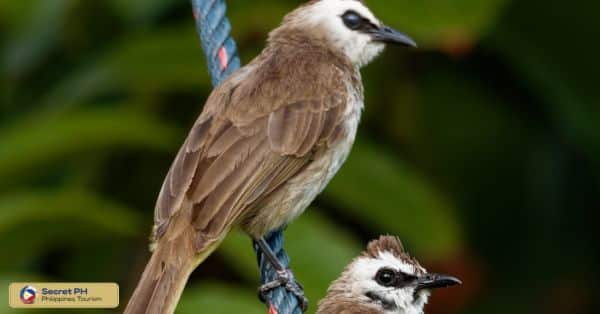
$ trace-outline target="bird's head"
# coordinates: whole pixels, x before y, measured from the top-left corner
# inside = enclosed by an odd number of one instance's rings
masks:
[[[454,277],[439,274],[429,273],[420,265],[418,261],[406,253],[399,239],[391,236],[383,236],[376,240],[372,241],[365,252],[354,260],[346,269],[340,278],[332,286],[329,291],[330,302],[335,303],[336,297],[351,301],[356,305],[371,309],[375,312],[384,314],[421,314],[432,289],[446,287],[461,284],[460,280]]]
[[[303,5],[286,16],[281,26],[271,33],[270,39],[276,41],[279,37],[289,35],[289,32],[300,32],[311,37],[322,41],[335,51],[344,55],[355,65],[359,67],[366,65],[382,52],[386,43],[397,44],[416,48],[416,43],[406,35],[383,24],[369,9],[361,0],[313,0]]]

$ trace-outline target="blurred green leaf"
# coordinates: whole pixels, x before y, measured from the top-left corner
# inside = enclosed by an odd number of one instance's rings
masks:
[[[143,219],[134,211],[124,206],[89,192],[78,190],[67,190],[63,191],[49,191],[15,192],[0,197],[0,246],[11,251],[0,261],[0,268],[9,266],[23,265],[24,259],[41,255],[53,248],[63,246],[74,246],[91,244],[98,240],[117,237],[131,237],[140,234]]]
[[[125,207],[92,194],[82,191],[76,190],[55,193],[46,192],[14,194],[0,198],[0,233],[18,225],[38,220],[46,222],[54,220],[72,222],[77,221],[100,227],[112,233],[127,236],[136,235],[141,225],[139,215]]]
[[[370,1],[369,6],[383,21],[415,37],[421,46],[437,48],[452,45],[457,41],[462,42],[474,43],[492,27],[501,14],[508,0],[463,0],[441,1],[423,1],[397,0],[395,1]]]
[[[161,149],[171,148],[174,143],[175,131],[149,115],[144,113],[118,109],[98,109],[76,112],[59,116],[36,116],[2,131],[0,137],[0,172],[0,177],[9,180],[10,176],[24,170],[30,170],[53,161],[57,161],[76,153],[103,151],[110,147],[133,147],[155,149]]]
[[[150,34],[145,33],[128,37],[117,43],[111,51],[82,65],[74,70],[57,83],[43,99],[42,105],[53,110],[87,102],[94,97],[111,92],[125,90],[136,94],[153,95],[167,90],[206,87],[210,85],[206,70],[205,61],[192,24],[186,27],[177,27]]]
[[[566,6],[562,1],[517,1],[513,3],[501,23],[485,43],[489,47],[500,54],[508,66],[515,70],[529,89],[541,100],[550,106],[544,108],[554,123],[569,140],[576,144],[594,160],[600,153],[600,130],[598,122],[600,118],[600,91],[597,87],[597,79],[600,75],[600,67],[597,62],[592,62],[600,53],[599,45],[590,44],[590,38],[595,38],[600,25],[596,12],[600,9],[600,5],[596,2],[578,1]],[[530,12],[535,12],[535,19],[531,18]]]
[[[191,314],[201,312],[209,312],[215,314],[229,314],[233,313],[256,314],[263,314],[267,312],[266,308],[258,299],[255,291],[230,285],[226,285],[221,283],[204,283],[196,287],[188,287],[184,292],[176,311],[177,314]]]
[[[113,6],[116,13],[130,22],[132,26],[137,27],[141,24],[143,25],[151,22],[173,5],[177,3],[176,1],[150,0],[110,0],[109,3]],[[190,8],[190,16],[191,14],[191,6]]]
[[[66,109],[88,102],[93,98],[114,90],[118,90],[122,85],[116,78],[114,71],[104,65],[97,62],[88,62],[80,68],[75,69],[57,82],[54,85],[42,98],[39,105],[41,110],[59,113]]]
[[[54,0],[52,1],[36,1],[35,12],[28,16],[27,26],[23,26],[11,34],[13,38],[9,39],[9,42],[2,53],[2,72],[6,75],[13,77],[22,75],[38,64],[53,46],[57,41],[67,12],[72,1],[68,0]],[[14,11],[28,10],[23,5],[15,5],[14,2],[30,2],[28,1],[2,1],[8,3],[3,6],[10,7]]]
[[[44,0],[32,0],[30,1],[4,1],[0,2],[0,20],[2,21],[2,25],[6,25],[11,31],[21,23],[24,23],[24,21],[31,17],[33,11],[36,5]]]
[[[205,63],[200,44],[195,33],[194,26],[190,23],[183,26],[169,28],[149,34],[143,34],[128,38],[119,43],[113,51],[103,58],[99,66],[108,69],[118,81],[119,83],[136,91],[148,93],[156,93],[156,91],[204,86],[210,86]]]
[[[257,260],[252,246],[252,242],[250,237],[242,232],[241,230],[236,229],[229,233],[224,241],[218,249],[216,253],[223,255],[228,263],[234,268],[236,272],[250,282],[259,283],[259,274],[257,264]]]
[[[495,161],[499,164],[522,159],[523,150],[527,147],[528,134],[527,121],[511,108],[521,107],[520,100],[507,97],[500,91],[489,87],[481,79],[468,77],[464,72],[453,66],[431,66],[435,67],[419,78],[417,84],[420,96],[415,104],[416,112],[413,116],[418,127],[410,143],[411,149],[416,152],[418,163],[424,168],[429,169],[452,190],[459,190],[464,185],[477,184],[474,177],[483,175],[481,166]],[[454,181],[445,181],[447,177],[453,178]],[[487,165],[485,170],[490,170],[492,165]],[[443,164],[439,162],[440,158],[444,160]],[[513,151],[515,156],[508,154]],[[459,101],[449,101],[455,98]]]
[[[363,138],[359,138],[346,164],[325,190],[325,196],[338,204],[345,215],[351,216],[365,224],[382,232],[400,236],[403,240],[414,245],[414,255],[424,258],[432,258],[441,257],[460,248],[463,240],[455,210],[448,200],[421,176],[399,159],[394,157],[388,152]]]

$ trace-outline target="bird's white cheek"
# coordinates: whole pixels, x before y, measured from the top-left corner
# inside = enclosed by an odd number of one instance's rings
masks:
[[[359,59],[358,64],[360,67],[364,66],[368,64],[379,55],[384,51],[385,45],[382,43],[375,42],[369,41],[365,46],[361,54],[358,58]]]
[[[423,309],[426,304],[427,304],[429,296],[430,296],[430,292],[426,290],[421,290],[423,291],[418,292],[418,298],[413,301],[415,307],[418,308]]]

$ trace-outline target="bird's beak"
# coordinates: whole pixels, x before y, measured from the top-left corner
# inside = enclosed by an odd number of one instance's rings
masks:
[[[373,40],[380,42],[397,44],[401,45],[416,48],[418,44],[412,39],[408,36],[388,26],[383,25],[372,32]]]
[[[417,290],[425,289],[429,289],[442,288],[462,284],[462,281],[455,277],[441,274],[427,274],[417,279]]]

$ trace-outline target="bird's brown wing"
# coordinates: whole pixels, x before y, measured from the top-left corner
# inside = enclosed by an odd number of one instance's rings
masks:
[[[197,230],[199,239],[205,242],[218,238],[235,222],[249,205],[259,201],[293,177],[310,162],[315,152],[331,143],[332,139],[338,136],[346,106],[345,87],[343,83],[343,70],[333,67],[317,78],[313,76],[305,82],[296,82],[304,89],[292,88],[272,73],[254,73],[260,79],[260,83],[234,77],[223,84],[211,94],[204,111],[196,123],[178,154],[166,178],[159,196],[155,213],[156,240],[168,229],[180,227],[169,226],[174,217],[180,213],[185,206],[191,207],[189,221]]]

